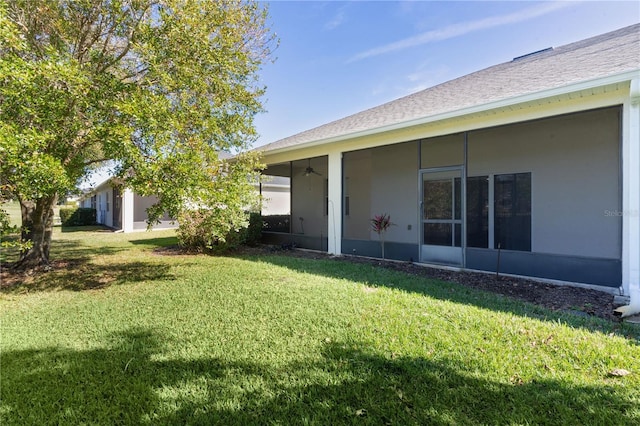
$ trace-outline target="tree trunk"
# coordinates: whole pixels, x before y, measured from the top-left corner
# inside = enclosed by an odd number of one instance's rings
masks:
[[[35,200],[20,200],[22,221],[21,236],[21,242],[29,246],[21,251],[19,259],[14,266],[15,269],[24,269],[26,270],[49,266],[49,253],[53,229],[53,219],[54,213],[53,208],[57,200],[57,195],[50,197],[45,197]]]

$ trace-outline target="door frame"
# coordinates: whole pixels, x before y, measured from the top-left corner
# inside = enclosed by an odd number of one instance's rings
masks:
[[[422,263],[430,263],[439,264],[456,267],[464,267],[466,263],[465,255],[466,241],[466,167],[463,165],[450,166],[419,169],[418,174],[418,207],[419,241],[419,261]],[[424,244],[424,224],[428,222],[424,218],[424,176],[430,173],[438,173],[441,172],[460,172],[460,217],[459,221],[461,226],[460,247],[450,246],[440,246]],[[426,258],[425,250],[430,250],[440,255],[441,258],[451,257],[451,262]],[[452,221],[452,238],[455,238],[455,222],[457,222],[454,213]]]

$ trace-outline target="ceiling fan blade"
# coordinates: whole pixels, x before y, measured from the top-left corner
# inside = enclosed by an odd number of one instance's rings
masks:
[[[315,171],[313,167],[311,167],[311,162],[309,158],[308,160],[308,165],[303,174],[306,177],[311,175],[312,174],[319,175],[317,176],[322,176],[322,174],[316,171]]]
[[[304,172],[303,175],[305,176],[309,176],[313,174],[320,176],[322,176],[321,173],[320,173],[316,171],[311,167],[307,167]]]

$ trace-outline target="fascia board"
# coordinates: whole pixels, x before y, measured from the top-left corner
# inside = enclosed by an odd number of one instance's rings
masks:
[[[85,199],[92,196],[98,194],[96,193],[100,192],[109,187],[112,186],[112,181],[113,177],[108,177],[102,181],[95,186],[95,187],[85,194],[83,196]]]

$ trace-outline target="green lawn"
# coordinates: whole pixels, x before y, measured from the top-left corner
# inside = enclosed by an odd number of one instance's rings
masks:
[[[0,204],[0,208],[8,213],[10,220],[10,224],[13,226],[21,226],[21,215],[20,204],[16,201],[11,201],[4,203]]]
[[[640,425],[640,331],[637,327],[549,312],[541,308],[451,284],[405,275],[398,272],[334,260],[310,260],[279,255],[218,257],[155,254],[152,249],[176,243],[173,231],[119,234],[98,231],[56,233],[52,257],[67,268],[35,277],[24,276],[20,285],[0,293],[1,352],[0,357],[0,424],[320,424],[505,424]],[[617,368],[632,372],[622,378],[609,374]]]
[[[16,201],[11,201],[0,204],[0,208],[8,213],[10,220],[10,225],[20,227],[22,223],[20,203]],[[54,208],[54,223],[58,223],[59,217],[59,212],[60,206],[56,205]]]

